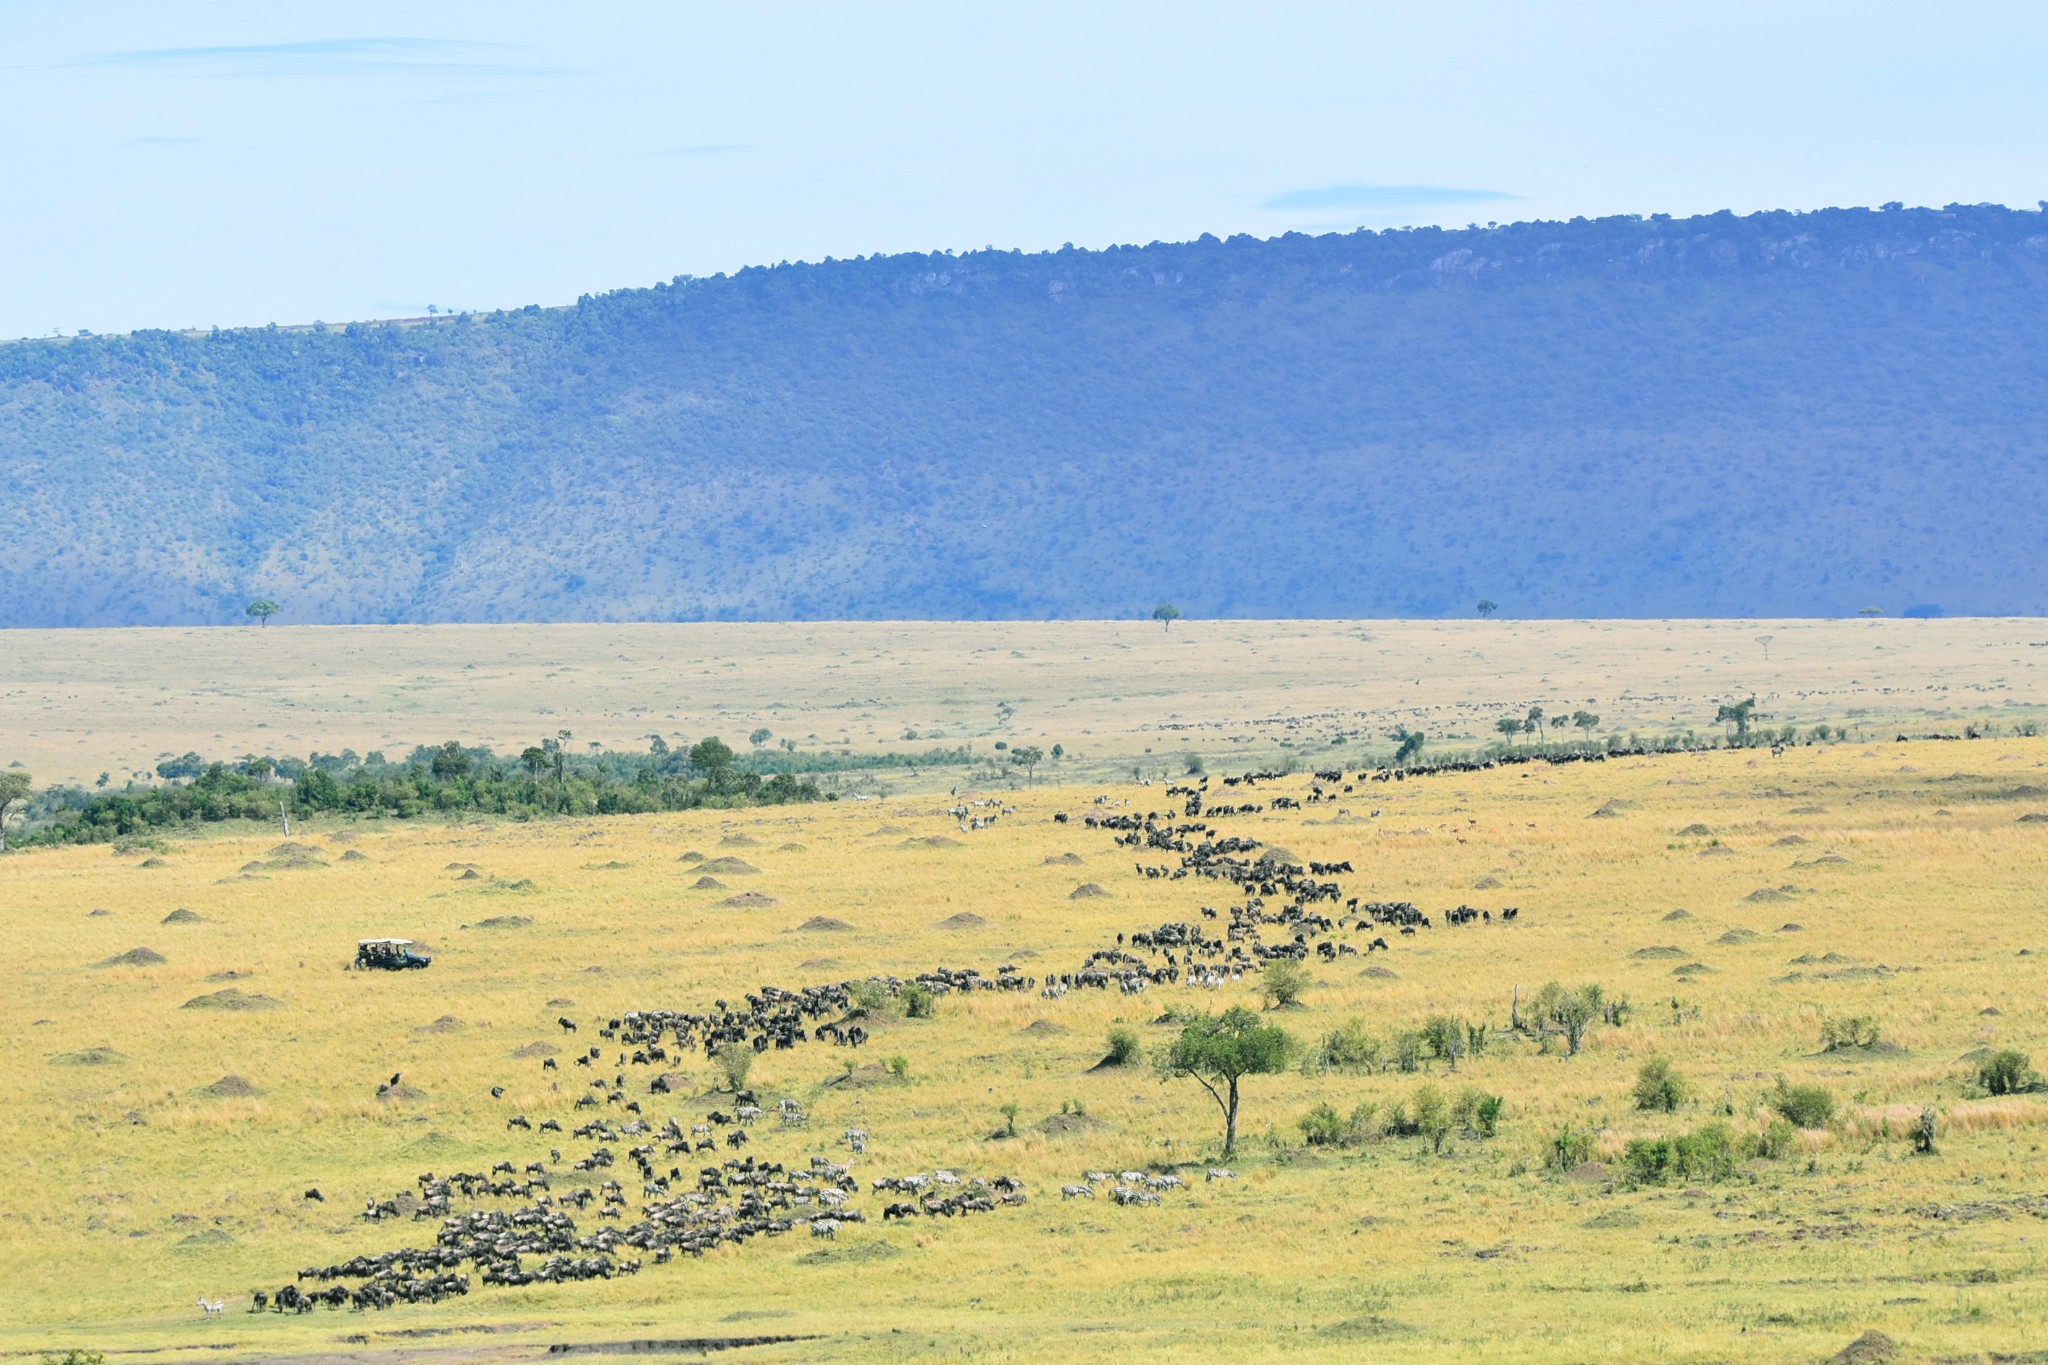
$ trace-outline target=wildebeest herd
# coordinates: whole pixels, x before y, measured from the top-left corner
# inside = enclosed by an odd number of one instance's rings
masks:
[[[673,1090],[670,1069],[692,1052],[715,1058],[723,1049],[784,1050],[815,1040],[857,1049],[869,1039],[864,1002],[903,997],[914,987],[932,994],[1034,990],[1055,1001],[1074,989],[1117,989],[1129,995],[1157,985],[1219,986],[1280,959],[1324,959],[1389,950],[1384,930],[1413,935],[1436,921],[1409,902],[1346,897],[1338,878],[1355,874],[1350,861],[1298,863],[1248,837],[1226,835],[1210,821],[1259,811],[1257,805],[1206,806],[1207,780],[1169,789],[1179,811],[1086,816],[1085,826],[1113,834],[1118,845],[1177,858],[1173,865],[1137,868],[1148,879],[1227,882],[1243,898],[1224,910],[1203,906],[1198,919],[1141,927],[1090,953],[1077,970],[1036,978],[1006,962],[990,976],[968,967],[938,967],[906,979],[889,976],[791,988],[765,986],[696,1010],[637,1008],[596,1023],[598,1039],[570,1060],[598,1074],[571,1106],[578,1111],[616,1107],[623,1117],[579,1121],[568,1136],[594,1144],[572,1162],[550,1147],[547,1161],[501,1161],[487,1172],[421,1173],[414,1192],[366,1201],[363,1219],[439,1219],[433,1244],[393,1249],[304,1270],[280,1290],[252,1294],[252,1311],[306,1312],[318,1307],[385,1308],[467,1294],[473,1285],[549,1284],[635,1274],[644,1265],[807,1228],[815,1238],[834,1239],[842,1226],[866,1222],[851,1164],[813,1155],[800,1165],[737,1154],[769,1111],[792,1137],[808,1126],[803,1106],[786,1098],[767,1111],[748,1090],[694,1122],[650,1119],[644,1111]],[[1025,1187],[1012,1176],[985,1179],[943,1171],[871,1179],[868,1194],[886,1197],[881,1220],[978,1215],[1025,1203]],[[1144,1207],[1184,1185],[1172,1171],[1093,1173],[1061,1190],[1066,1198],[1095,1198],[1099,1186],[1118,1204]],[[1442,916],[1447,926],[1514,921],[1516,909],[1483,910],[1461,905]],[[1314,804],[1353,790],[1340,773],[1319,773],[1306,800]],[[564,1119],[514,1114],[507,1129],[562,1136]],[[636,1208],[621,1180],[604,1177],[624,1153],[641,1182]],[[628,1091],[633,1068],[654,1070],[642,1098]],[[866,1151],[867,1133],[849,1128],[842,1140],[856,1156]],[[1249,774],[1223,783],[1249,788],[1277,774]],[[563,1015],[556,1021],[566,1036],[586,1026]],[[1359,774],[1358,782],[1402,779],[1398,774]],[[1230,1180],[1232,1172],[1212,1167],[1208,1180]],[[541,1067],[560,1073],[552,1056]]]
[[[726,1126],[738,1138],[765,1113],[751,1092],[741,1091],[730,1115],[715,1110],[688,1128],[673,1116],[658,1126],[644,1118],[583,1123],[573,1133],[597,1144],[565,1169],[596,1174],[616,1166],[620,1145],[641,1179],[637,1209],[621,1179],[607,1178],[556,1192],[552,1185],[566,1167],[558,1150],[516,1172],[510,1160],[487,1172],[420,1173],[414,1192],[368,1201],[361,1217],[374,1223],[393,1217],[439,1221],[433,1245],[395,1248],[301,1270],[294,1281],[273,1292],[253,1292],[250,1311],[308,1312],[317,1307],[385,1308],[467,1294],[473,1285],[551,1284],[635,1274],[644,1266],[806,1228],[813,1237],[832,1240],[843,1226],[865,1222],[868,1215],[850,1203],[860,1192],[851,1164],[812,1154],[803,1166],[739,1155],[685,1173],[682,1164],[660,1165],[716,1145],[702,1135]],[[941,1171],[875,1179],[872,1191],[910,1193],[913,1202],[888,1205],[883,1218],[957,1216],[1025,1204],[1026,1186],[1012,1175],[987,1179]],[[841,1139],[857,1152],[865,1149],[866,1133],[853,1128]],[[455,1202],[502,1201],[511,1206],[454,1209]],[[775,1111],[789,1118],[802,1115],[793,1101],[783,1101]],[[596,1221],[594,1231],[579,1227],[579,1215]]]

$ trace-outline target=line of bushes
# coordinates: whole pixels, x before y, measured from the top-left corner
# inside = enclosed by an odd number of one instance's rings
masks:
[[[1450,1098],[1434,1083],[1424,1082],[1407,1101],[1383,1109],[1376,1102],[1362,1102],[1345,1115],[1327,1101],[1319,1104],[1296,1123],[1309,1146],[1354,1147],[1382,1137],[1422,1137],[1438,1153],[1454,1130],[1474,1138],[1491,1138],[1497,1133],[1504,1106],[1503,1098],[1469,1086]]]

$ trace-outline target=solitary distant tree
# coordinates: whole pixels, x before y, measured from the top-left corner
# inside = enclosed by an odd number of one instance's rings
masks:
[[[1170,627],[1173,620],[1181,619],[1182,613],[1178,607],[1167,603],[1161,603],[1152,610],[1151,619],[1158,621],[1170,632]]]
[[[1240,1081],[1244,1076],[1283,1072],[1294,1050],[1294,1040],[1281,1028],[1260,1022],[1259,1016],[1243,1006],[1233,1006],[1219,1016],[1203,1015],[1187,1022],[1178,1038],[1159,1055],[1158,1068],[1162,1079],[1194,1078],[1218,1104],[1225,1118],[1224,1157],[1234,1152],[1240,1097]]]
[[[11,809],[17,804],[26,804],[32,792],[32,779],[26,771],[19,770],[0,771],[0,854],[5,852],[5,824]]]
[[[1747,739],[1751,721],[1757,706],[1756,698],[1752,696],[1744,701],[1733,704],[1720,704],[1715,717],[1716,723],[1732,723],[1735,728],[1735,738],[1739,742]]]
[[[1035,780],[1035,767],[1044,760],[1045,755],[1043,750],[1036,746],[1024,745],[1013,749],[1010,754],[1010,763],[1025,768],[1028,780]]]
[[[279,613],[282,607],[275,601],[267,598],[259,598],[249,603],[245,609],[245,614],[258,620],[260,625],[267,624],[267,619]]]
[[[1496,728],[1511,744],[1524,728],[1524,724],[1522,720],[1511,716],[1499,718],[1496,722]]]
[[[1581,709],[1573,712],[1572,721],[1574,726],[1589,735],[1600,724],[1600,718],[1597,714]]]
[[[1771,643],[1775,640],[1775,636],[1766,634],[1755,637],[1756,641],[1763,649],[1766,661],[1769,661],[1769,651]]]
[[[1865,617],[1877,617],[1884,615],[1884,608],[1877,606],[1865,606],[1860,608],[1858,614]]]
[[[1476,611],[1483,618],[1489,618],[1498,611],[1498,603],[1490,599],[1481,599],[1476,605]]]
[[[1396,741],[1397,747],[1393,761],[1398,766],[1406,763],[1420,753],[1426,741],[1422,732],[1401,728],[1389,733],[1389,737]]]
[[[1540,1018],[1557,1027],[1565,1036],[1568,1055],[1578,1056],[1588,1029],[1602,1018],[1604,1013],[1604,994],[1596,983],[1568,990],[1556,982],[1550,982],[1540,992],[1535,1003]]]
[[[756,747],[764,745],[773,737],[770,729],[766,727],[761,727],[754,730],[749,736],[749,743]]]

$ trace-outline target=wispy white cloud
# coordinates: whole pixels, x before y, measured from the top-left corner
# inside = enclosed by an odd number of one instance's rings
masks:
[[[535,65],[510,59],[519,49],[507,44],[467,40],[394,37],[362,37],[261,44],[146,49],[92,54],[62,64],[71,67],[114,66],[149,66],[223,76],[307,76],[382,73],[500,77],[529,77],[567,74],[563,68]]]
[[[1349,209],[1386,210],[1408,209],[1458,204],[1514,201],[1522,196],[1496,190],[1413,185],[1344,184],[1333,186],[1292,190],[1271,197],[1262,203],[1264,208],[1285,211],[1322,211]]]

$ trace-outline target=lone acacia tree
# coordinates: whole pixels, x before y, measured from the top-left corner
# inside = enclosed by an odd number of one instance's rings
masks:
[[[1534,1001],[1538,1022],[1554,1026],[1566,1039],[1568,1056],[1579,1055],[1588,1030],[1610,1014],[1603,990],[1595,983],[1568,990],[1556,981],[1546,983]]]
[[[1181,619],[1182,613],[1178,607],[1168,603],[1161,603],[1152,610],[1151,619],[1158,621],[1170,632],[1171,623],[1175,620]]]
[[[1259,1016],[1243,1006],[1233,1006],[1219,1016],[1203,1015],[1187,1022],[1178,1038],[1157,1059],[1161,1079],[1193,1078],[1208,1091],[1224,1113],[1225,1126],[1224,1157],[1234,1152],[1242,1077],[1283,1072],[1295,1050],[1294,1040],[1281,1028],[1261,1022]]]
[[[245,614],[258,620],[260,626],[266,624],[268,619],[281,611],[281,607],[276,601],[266,598],[259,598],[249,603],[245,608]]]
[[[1027,781],[1035,780],[1035,767],[1045,759],[1044,751],[1038,746],[1025,745],[1014,748],[1010,753],[1011,764],[1024,768],[1027,775]]]
[[[32,792],[32,779],[26,771],[18,770],[0,771],[0,853],[5,853],[5,824],[12,807],[18,803],[26,803]]]
[[[1397,745],[1393,760],[1395,766],[1404,765],[1421,753],[1426,741],[1425,735],[1420,730],[1410,730],[1402,727],[1388,733]]]
[[[709,776],[717,776],[732,768],[735,758],[733,751],[721,740],[714,736],[700,741],[689,750],[689,759],[692,767]]]
[[[1475,611],[1483,618],[1489,618],[1498,611],[1498,603],[1491,599],[1480,599],[1476,605]]]
[[[1741,702],[1730,704],[1724,703],[1719,706],[1715,718],[1716,723],[1732,723],[1735,728],[1735,739],[1739,743],[1747,739],[1751,721],[1757,706],[1757,699],[1753,696]]]

